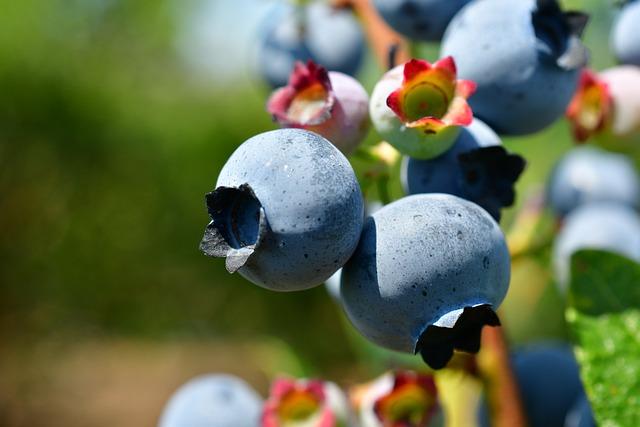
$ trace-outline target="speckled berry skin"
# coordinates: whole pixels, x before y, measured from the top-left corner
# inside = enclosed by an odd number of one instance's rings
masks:
[[[170,399],[164,409],[157,427],[258,427],[263,403],[261,397],[244,381],[231,375],[217,374],[198,376],[179,388]]]
[[[557,343],[539,343],[516,351],[512,357],[512,365],[529,427],[563,427],[567,416],[577,399],[584,395],[583,389],[579,374],[579,368],[571,350],[568,346]],[[487,405],[485,403],[479,406],[479,424],[483,427],[491,426]]]
[[[620,63],[640,66],[640,33],[637,28],[640,22],[640,2],[636,0],[628,3],[624,6],[614,24],[611,35],[611,48]]]
[[[427,327],[463,308],[483,304],[490,304],[495,310],[501,302],[507,291],[510,273],[510,259],[502,231],[488,213],[473,203],[447,194],[422,194],[403,198],[384,207],[367,218],[357,250],[342,270],[341,293],[344,308],[353,325],[366,337],[378,345],[397,351],[415,353],[418,340]]]
[[[460,78],[477,82],[477,91],[469,101],[474,114],[501,135],[522,135],[534,133],[550,125],[563,114],[577,86],[581,64],[570,64],[563,68],[557,64],[559,52],[554,52],[554,44],[548,38],[537,35],[532,18],[532,12],[537,9],[535,0],[475,0],[463,8],[453,19],[446,30],[441,49],[441,56],[451,55],[455,58]],[[557,41],[561,45],[567,45],[568,38]]]
[[[322,2],[313,2],[300,10],[291,5],[278,5],[266,19],[258,41],[258,72],[269,85],[274,88],[285,86],[296,61],[304,62],[311,60],[323,66],[330,71],[336,71],[351,75],[358,71],[363,60],[365,51],[365,40],[361,27],[351,12],[343,10],[337,10]]]
[[[320,284],[338,270],[349,259],[357,244],[363,224],[363,201],[361,192],[353,170],[344,155],[328,141],[315,133],[298,129],[282,129],[259,134],[244,142],[231,156],[221,171],[214,191],[206,196],[211,220],[200,248],[208,255],[226,257],[228,271],[239,271],[241,275],[259,286],[278,291],[290,291],[306,289]]]
[[[373,3],[378,12],[389,25],[398,32],[413,40],[428,41],[440,41],[449,22],[460,8],[461,8],[471,0],[374,0]]]
[[[558,217],[563,217],[579,206],[594,202],[612,202],[636,208],[640,205],[640,178],[635,170],[633,163],[625,156],[611,153],[592,147],[580,147],[572,150],[559,160],[551,174],[547,188],[547,204]]]
[[[556,279],[561,290],[565,292],[569,284],[570,276],[570,259],[574,252],[583,249],[596,249],[614,252],[631,259],[640,262],[640,218],[634,210],[624,205],[612,203],[590,203],[573,210],[565,219],[563,226],[554,243],[552,256]]]
[[[461,132],[452,148],[436,158],[425,160],[416,159],[406,156],[403,159],[401,170],[401,180],[403,188],[407,194],[434,193],[445,193],[455,195],[466,199],[465,181],[462,175],[463,173],[458,161],[459,154],[467,152],[483,147],[501,145],[501,140],[490,128],[476,118],[469,127],[462,128]]]

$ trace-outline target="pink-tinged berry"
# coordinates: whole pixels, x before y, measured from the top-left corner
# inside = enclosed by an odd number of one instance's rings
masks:
[[[432,376],[411,371],[398,371],[385,374],[372,382],[357,389],[353,399],[359,411],[359,419],[362,427],[433,427],[442,423],[442,414],[439,406],[436,385]]]
[[[387,72],[375,86],[370,103],[370,113],[373,124],[382,137],[400,151],[414,158],[425,159],[436,157],[450,148],[454,143],[461,127],[469,125],[473,118],[473,114],[467,102],[468,97],[472,95],[476,87],[474,82],[466,80],[458,80],[455,63],[452,57],[445,57],[434,64],[418,59],[413,59]]]
[[[261,427],[349,427],[349,411],[346,397],[339,387],[333,383],[319,380],[299,380],[282,378],[274,381],[271,388],[270,395],[263,408]]]
[[[640,68],[632,66],[618,66],[599,73],[589,70],[584,70],[581,76],[579,86],[567,110],[566,115],[571,124],[575,140],[580,143],[592,139],[597,144],[604,148],[616,151],[637,151],[640,147]]]
[[[338,72],[330,72],[310,60],[306,65],[300,62],[296,63],[287,86],[277,89],[271,96],[267,104],[267,110],[282,128],[301,128],[320,134],[330,141],[345,154],[351,153],[364,138],[369,128],[368,105],[368,94],[359,82],[348,75]]]

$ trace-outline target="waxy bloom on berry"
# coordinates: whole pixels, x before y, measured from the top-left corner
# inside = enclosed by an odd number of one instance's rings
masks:
[[[306,65],[300,62],[296,63],[287,86],[276,90],[271,96],[267,104],[267,109],[280,126],[286,128],[301,128],[315,132],[325,137],[344,153],[349,155],[364,138],[369,128],[368,107],[368,94],[358,81],[344,73],[330,72],[310,60]]]
[[[262,427],[345,427],[349,426],[349,411],[346,397],[339,387],[333,383],[319,380],[299,380],[282,378],[274,381],[271,388],[270,395],[263,408],[262,421]]]
[[[359,420],[363,427],[425,427],[438,425],[442,421],[441,412],[439,406],[436,385],[432,376],[411,371],[398,371],[385,374],[372,382],[355,388],[352,394],[352,399],[358,408]]]
[[[374,126],[383,138],[402,152],[412,157],[424,159],[436,157],[451,147],[455,141],[461,126],[468,126],[474,117],[466,99],[475,91],[476,84],[470,81],[457,79],[456,66],[452,57],[446,57],[432,65],[424,60],[414,59],[387,72],[377,84],[373,92],[370,104],[370,113]]]
[[[578,89],[567,110],[566,115],[572,126],[574,137],[577,142],[584,142],[590,139],[604,148],[615,151],[637,151],[640,147],[640,68],[632,66],[618,66],[599,73],[588,70],[582,72]]]

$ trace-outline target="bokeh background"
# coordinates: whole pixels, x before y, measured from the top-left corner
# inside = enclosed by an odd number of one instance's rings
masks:
[[[357,339],[324,287],[298,293],[279,294],[263,290],[224,270],[224,261],[208,259],[197,250],[207,220],[203,194],[212,189],[223,162],[239,144],[252,135],[275,127],[263,107],[269,91],[259,80],[254,59],[256,38],[260,36],[260,24],[275,1],[257,0],[1,0],[0,25],[0,426],[154,426],[166,399],[176,387],[198,373],[225,371],[240,375],[264,393],[275,374],[321,376],[345,384],[363,380],[398,362],[374,352]],[[544,248],[530,256],[515,260],[512,286],[502,313],[510,341],[515,345],[533,340],[565,337],[562,307],[546,270],[548,251]],[[530,163],[519,184],[518,205],[543,184],[554,161],[572,145],[567,124],[562,122],[535,137],[504,140],[508,148],[525,156]],[[607,0],[563,1],[564,6],[584,8],[593,15],[585,37],[597,69],[614,63],[608,51],[608,32],[613,16]],[[359,77],[369,91],[382,71],[370,54]],[[421,46],[422,57],[435,60],[438,47]],[[509,210],[502,224],[507,231],[519,206]]]

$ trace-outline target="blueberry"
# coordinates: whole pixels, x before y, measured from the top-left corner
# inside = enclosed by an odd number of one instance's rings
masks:
[[[307,6],[280,5],[266,20],[262,30],[258,48],[258,70],[266,82],[274,88],[285,86],[296,61],[306,62],[310,60],[320,64],[330,71],[336,71],[351,75],[357,72],[364,58],[365,48],[364,35],[360,26],[350,11],[336,9],[323,2],[312,2]]]
[[[529,427],[563,427],[567,415],[578,398],[582,396],[584,392],[579,374],[579,367],[569,347],[558,343],[545,343],[530,346],[514,353],[512,357],[512,366],[516,379]],[[479,424],[483,427],[491,425],[488,408],[485,401],[479,408]]]
[[[581,206],[571,212],[565,219],[563,226],[554,243],[553,250],[553,263],[558,284],[561,290],[566,291],[570,277],[570,259],[573,253],[581,249],[596,249],[614,252],[640,262],[640,218],[635,211],[625,205],[607,202],[603,203],[592,203]]]
[[[380,136],[402,153],[416,158],[427,159],[435,157],[443,153],[453,145],[462,127],[470,124],[473,118],[473,114],[467,103],[467,98],[472,95],[476,85],[471,81],[457,79],[456,63],[452,57],[445,57],[432,64],[424,60],[414,59],[396,67],[384,74],[374,88],[371,98],[369,110],[372,122]]]
[[[315,132],[325,137],[346,155],[352,152],[365,137],[369,129],[368,104],[368,94],[359,82],[346,74],[328,71],[310,60],[306,65],[298,61],[290,77],[288,85],[275,91],[271,96],[267,104],[267,109],[281,126],[305,129]]]
[[[294,426],[351,426],[352,417],[346,396],[338,386],[331,382],[314,379],[295,379],[279,378],[272,383],[269,397],[264,405],[261,421],[261,425],[265,427]]]
[[[278,291],[302,290],[318,285],[338,270],[348,259],[357,245],[363,222],[363,199],[356,177],[347,159],[328,141],[315,133],[298,129],[282,129],[259,134],[244,142],[231,156],[220,173],[215,190],[205,196],[211,221],[201,243],[201,249],[206,255],[226,258],[227,271],[239,271],[241,275],[259,286]]]
[[[476,118],[469,127],[463,128],[453,147],[438,157],[428,160],[418,160],[406,156],[402,161],[401,178],[404,189],[408,194],[431,193],[448,193],[472,201],[485,209],[498,221],[500,220],[500,209],[513,204],[515,196],[513,185],[524,169],[525,162],[522,157],[507,153],[501,146],[500,138],[487,126]]]
[[[366,384],[358,386],[354,394],[361,427],[410,426],[443,426],[443,415],[439,405],[437,388],[433,376],[412,371],[389,372]]]
[[[578,38],[586,22],[586,16],[576,12],[562,13],[555,0],[475,0],[468,4],[453,19],[446,30],[440,54],[453,56],[458,66],[459,77],[477,82],[477,91],[469,101],[475,115],[500,134],[524,135],[536,132],[550,125],[563,114],[577,86],[580,70],[586,63],[588,53]]]
[[[640,68],[633,66],[625,65],[611,68],[598,73],[585,69],[581,75],[578,89],[567,109],[566,115],[571,124],[574,137],[578,142],[584,142],[592,138],[596,144],[606,149],[614,151],[637,153],[640,142],[640,113]]]
[[[569,413],[567,415],[565,422],[564,427],[596,427],[596,425],[592,409],[586,395],[582,395],[577,399]]]
[[[622,9],[614,25],[611,36],[611,42],[612,50],[619,61],[624,64],[628,64],[640,66],[640,31],[638,31],[638,26],[640,22],[640,2],[636,1],[630,1]]]
[[[425,41],[440,41],[448,23],[460,8],[461,8],[471,0],[373,0],[374,6],[382,17],[393,29],[411,39]]]
[[[158,425],[160,427],[255,427],[259,424],[262,407],[262,399],[251,387],[242,380],[234,376],[221,374],[211,374],[197,377],[191,380],[179,388],[171,397],[164,409]]]
[[[413,353],[420,352],[426,363],[435,368],[443,367],[451,357],[454,349],[476,353],[479,348],[480,330],[483,325],[496,325],[500,323],[494,312],[506,294],[510,273],[510,258],[502,232],[490,215],[477,205],[454,196],[445,194],[421,194],[406,197],[387,205],[367,218],[356,252],[343,268],[341,282],[341,295],[344,308],[353,325],[366,337],[377,344],[392,350]]]
[[[553,170],[547,186],[546,196],[548,205],[558,217],[563,217],[579,206],[594,202],[613,202],[636,208],[640,206],[640,180],[632,162],[626,157],[622,155],[609,153],[596,148],[588,147],[580,147],[570,151],[559,160]]]

